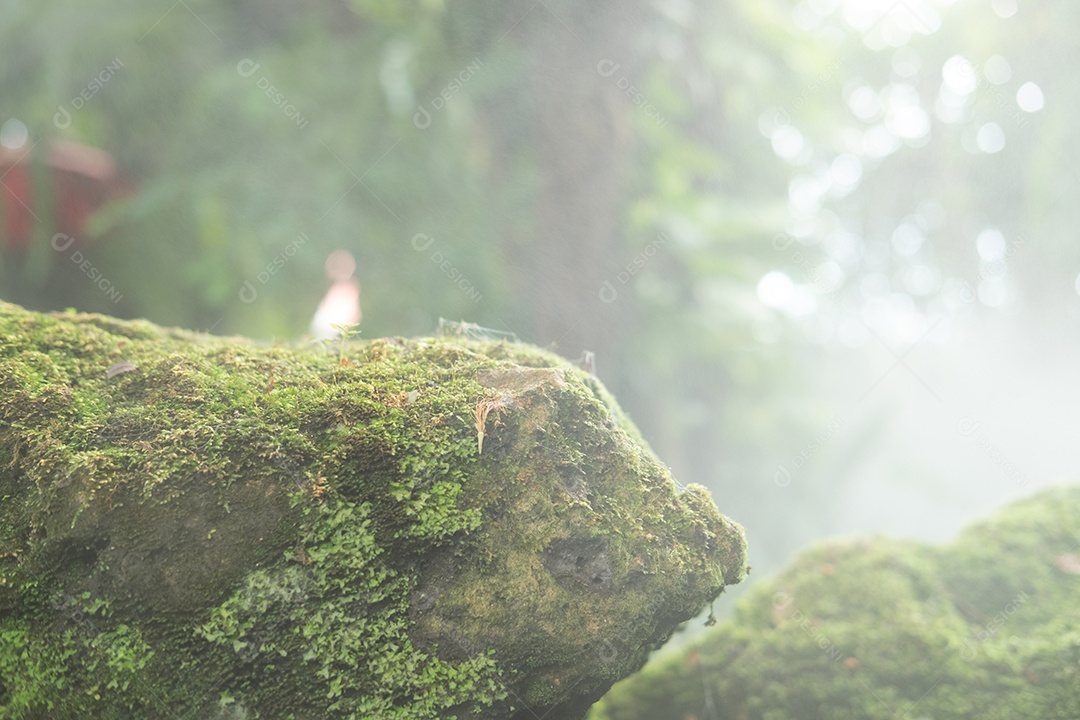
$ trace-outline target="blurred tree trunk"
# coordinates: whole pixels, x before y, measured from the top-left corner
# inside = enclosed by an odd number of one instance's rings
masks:
[[[599,300],[599,290],[613,270],[610,265],[623,198],[623,181],[635,143],[631,121],[632,105],[617,80],[628,73],[633,44],[642,22],[635,9],[609,3],[576,5],[553,3],[536,6],[520,21],[529,52],[534,144],[542,183],[536,202],[536,231],[516,264],[529,299],[533,340],[573,359],[587,349],[602,355],[613,346],[614,331],[608,307]],[[621,64],[618,75],[603,76],[597,68],[603,60]]]

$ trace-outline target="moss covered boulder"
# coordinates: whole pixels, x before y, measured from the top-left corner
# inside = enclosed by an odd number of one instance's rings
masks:
[[[43,315],[0,304],[0,718],[295,718],[576,718],[615,681],[640,667],[650,649],[745,572],[743,531],[721,515],[700,486],[680,492],[597,381],[553,355],[524,345],[449,338],[389,339],[303,348],[263,346],[89,315]]]
[[[1075,720],[1080,717],[1080,487],[1061,487],[1014,504],[990,520],[972,526],[947,548],[878,539],[831,542],[804,553],[783,573],[756,586],[735,608],[734,616],[685,652],[670,656],[614,687],[589,716],[598,720],[888,720],[898,719]]]

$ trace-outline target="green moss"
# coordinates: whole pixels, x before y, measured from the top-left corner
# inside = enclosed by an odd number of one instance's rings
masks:
[[[88,315],[38,315],[0,304],[0,717],[160,717],[163,712],[222,718],[518,718],[555,712],[575,718],[616,680],[640,667],[650,649],[745,571],[742,529],[721,516],[701,487],[681,493],[600,384],[555,356],[528,346],[444,338],[395,339],[302,348],[262,346]]]
[[[139,709],[142,705],[133,692],[154,655],[138,628],[122,623],[113,623],[108,620],[111,614],[108,601],[91,597],[91,592],[84,592],[77,598],[54,594],[49,606],[59,624],[67,625],[48,637],[35,631],[28,622],[9,617],[0,622],[0,673],[6,700],[0,708],[0,718],[65,717],[81,704],[71,696],[77,696],[85,703],[124,714]]]
[[[990,520],[972,526],[947,548],[879,539],[832,542],[803,553],[785,572],[756,586],[737,606],[733,618],[683,653],[669,657],[616,686],[593,710],[595,720],[684,720],[689,717],[750,720],[923,717],[943,720],[966,718],[1066,720],[1080,715],[1080,487],[1061,487],[1017,503]]]
[[[210,612],[210,620],[196,628],[196,634],[214,645],[223,669],[236,675],[230,687],[247,689],[242,695],[259,697],[260,703],[282,716],[313,710],[293,690],[313,677],[326,688],[324,713],[355,713],[358,717],[399,718],[437,717],[454,708],[465,714],[477,714],[508,696],[490,652],[461,662],[447,662],[415,648],[408,634],[408,602],[414,581],[387,565],[372,532],[370,507],[331,499],[309,512],[304,524],[305,564],[310,564],[310,571],[295,563],[249,574],[241,588]],[[243,661],[236,669],[233,658]]]

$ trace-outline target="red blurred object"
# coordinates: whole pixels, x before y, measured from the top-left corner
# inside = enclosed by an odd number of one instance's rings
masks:
[[[50,223],[50,232],[67,234],[77,240],[84,235],[86,222],[93,213],[110,201],[130,194],[134,187],[116,171],[115,163],[110,154],[100,149],[68,141],[53,140],[48,147],[45,163],[51,172],[54,218],[43,217],[44,209],[35,205],[31,169],[31,148],[10,149],[0,146],[0,198],[3,204],[3,246],[9,250],[25,250],[29,245],[37,222]]]

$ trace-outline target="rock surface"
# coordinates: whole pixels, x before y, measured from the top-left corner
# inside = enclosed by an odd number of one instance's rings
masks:
[[[760,583],[736,606],[734,616],[687,650],[664,659],[614,687],[589,716],[595,720],[895,720],[899,718],[1022,720],[1074,720],[1080,717],[1080,487],[1070,486],[1047,490],[967,529],[951,546],[935,547],[880,538],[831,542],[803,553],[780,575]]]
[[[294,348],[265,346],[91,315],[41,315],[0,303],[0,719],[49,718],[497,719],[537,717],[578,718],[613,682],[639,668],[650,649],[746,571],[742,528],[721,516],[701,486],[680,491],[597,381],[553,355],[527,346],[453,338],[385,339]]]

